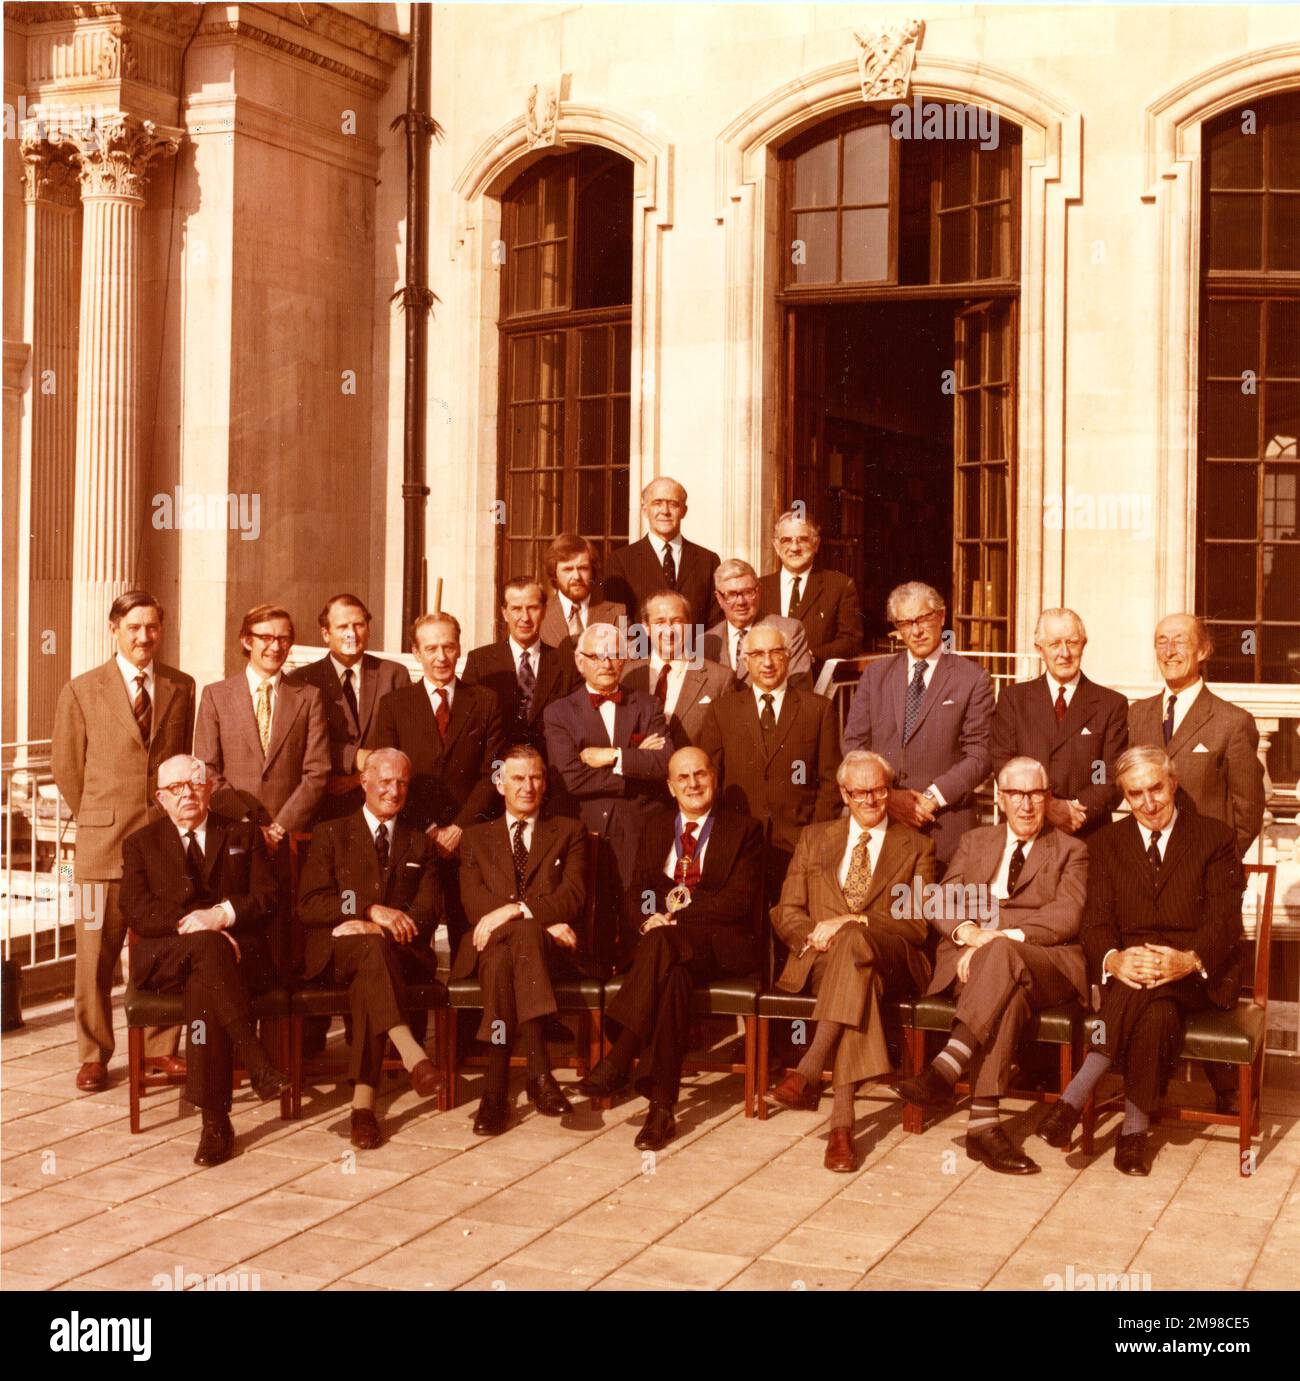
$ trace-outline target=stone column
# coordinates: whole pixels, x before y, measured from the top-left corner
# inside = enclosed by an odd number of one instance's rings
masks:
[[[140,438],[140,234],[150,164],[177,151],[182,133],[118,111],[66,135],[80,167],[83,219],[76,426],[75,505],[72,558],[72,674],[77,674],[103,661],[110,650],[105,616],[114,598],[136,583],[142,537],[149,517],[143,498],[143,459]]]

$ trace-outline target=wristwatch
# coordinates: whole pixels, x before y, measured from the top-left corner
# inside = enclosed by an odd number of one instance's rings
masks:
[[[921,793],[923,797],[931,801],[934,805],[938,806],[939,804],[938,798],[930,787]]]

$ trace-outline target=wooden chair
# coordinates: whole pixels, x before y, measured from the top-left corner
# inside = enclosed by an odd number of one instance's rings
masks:
[[[1235,1008],[1226,1011],[1213,1009],[1188,1016],[1179,1058],[1237,1066],[1240,1109],[1237,1115],[1186,1107],[1161,1106],[1152,1120],[1189,1122],[1204,1125],[1238,1126],[1239,1139],[1239,1175],[1248,1176],[1255,1172],[1251,1138],[1259,1133],[1265,1051],[1272,914],[1276,880],[1276,865],[1242,864],[1248,881],[1253,874],[1264,878],[1262,904],[1257,913],[1253,983],[1240,997]],[[1083,1152],[1092,1155],[1098,1106],[1094,1095],[1085,1106],[1081,1123]],[[1089,1038],[1099,1018],[1089,1017],[1085,1023]],[[1250,941],[1243,935],[1242,944],[1248,955]],[[1119,1100],[1109,1100],[1102,1108],[1113,1106]]]

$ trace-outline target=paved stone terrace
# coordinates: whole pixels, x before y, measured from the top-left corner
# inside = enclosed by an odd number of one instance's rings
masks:
[[[488,1142],[470,1132],[477,1094],[446,1115],[408,1091],[380,1096],[379,1113],[390,1139],[377,1153],[353,1153],[348,1142],[345,1087],[309,1089],[301,1122],[286,1123],[243,1090],[233,1108],[239,1151],[229,1164],[203,1171],[192,1164],[199,1119],[170,1089],[146,1097],[141,1135],[128,1134],[123,1030],[108,1091],[78,1095],[70,1011],[67,1003],[29,1012],[25,1029],[3,1037],[3,1249],[0,1284],[4,1289],[153,1289],[159,1276],[245,1273],[245,1284],[267,1289],[515,1289],[528,1290],[801,1289],[1045,1289],[1053,1276],[1137,1273],[1136,1289],[1295,1289],[1300,1282],[1300,1062],[1274,1057],[1267,1071],[1263,1148],[1255,1177],[1240,1179],[1233,1131],[1166,1124],[1150,1179],[1123,1178],[1110,1163],[1117,1116],[1099,1126],[1100,1155],[1091,1163],[1030,1143],[1044,1173],[1026,1178],[1000,1177],[964,1157],[960,1111],[916,1137],[902,1133],[899,1102],[887,1088],[859,1103],[857,1143],[864,1165],[853,1177],[823,1171],[826,1116],[776,1109],[766,1123],[743,1119],[739,1077],[696,1076],[685,1083],[676,1142],[645,1161],[631,1144],[646,1104],[637,1098],[602,1115],[584,1102],[564,1124],[535,1115],[517,1087],[516,1126]],[[1016,1103],[1012,1131],[1018,1138],[1041,1114],[1034,1105]],[[1200,1073],[1174,1091],[1192,1102],[1209,1096]]]

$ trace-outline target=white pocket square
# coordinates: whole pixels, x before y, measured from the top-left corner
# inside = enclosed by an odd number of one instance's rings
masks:
[[[242,847],[231,847],[229,850],[229,855],[232,856],[241,855],[247,852],[246,848]]]
[[[954,699],[949,699],[941,702],[941,707],[944,707],[954,705],[957,703]]]
[[[1081,735],[1087,735],[1091,736],[1091,730],[1085,725],[1081,730]]]
[[[1195,753],[1208,753],[1210,750],[1203,744],[1197,744],[1192,751]]]
[[[408,868],[419,868],[423,865],[417,862],[406,862],[404,866]]]
[[[701,705],[711,703],[711,697],[706,695],[706,696],[701,697],[697,703]]]

